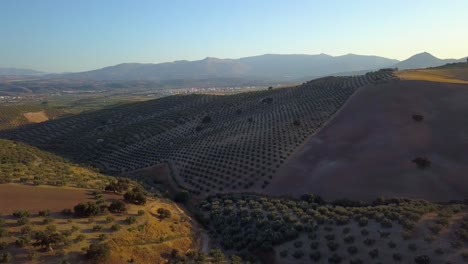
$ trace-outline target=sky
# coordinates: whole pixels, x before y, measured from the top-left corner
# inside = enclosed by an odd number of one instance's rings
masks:
[[[394,0],[390,1],[368,0],[136,0],[0,0],[0,67],[30,68],[48,72],[66,72],[90,70],[127,62],[156,63],[178,60],[198,60],[206,57],[235,58],[271,53],[280,54],[317,54],[324,53],[335,56],[349,54],[375,55],[402,60],[418,53],[426,51],[440,58],[461,58],[468,55],[468,0]]]

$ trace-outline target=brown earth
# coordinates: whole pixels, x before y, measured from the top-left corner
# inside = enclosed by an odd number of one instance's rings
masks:
[[[39,123],[44,122],[49,120],[48,116],[47,115],[44,111],[39,111],[41,112],[30,112],[22,114],[24,115],[24,116],[29,122],[34,123]]]
[[[359,90],[324,128],[306,142],[275,175],[271,183],[263,192],[274,195],[299,195],[305,193],[316,193],[327,199],[345,198],[367,200],[381,196],[414,197],[432,200],[466,199],[468,195],[468,85],[462,84],[422,81],[396,81],[396,82],[365,87]],[[421,156],[428,157],[432,162],[432,166],[426,170],[418,169],[412,160]],[[422,114],[425,118],[423,122],[415,122],[412,118],[412,114]]]
[[[70,209],[77,204],[92,199],[91,190],[54,187],[30,186],[15,184],[0,184],[0,211],[3,213],[10,213],[16,210],[26,210],[35,213],[41,210],[49,209],[52,212],[58,212],[66,208]]]

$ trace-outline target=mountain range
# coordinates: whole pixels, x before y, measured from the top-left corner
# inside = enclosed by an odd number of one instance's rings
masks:
[[[404,69],[435,67],[450,63],[465,61],[467,59],[440,59],[426,52],[422,52],[402,61],[375,56],[349,54],[341,56],[332,56],[325,54],[312,55],[298,54],[285,55],[275,54],[268,54],[237,59],[223,59],[208,57],[202,60],[190,61],[184,60],[155,64],[131,63],[125,63],[90,71],[61,74],[44,75],[49,78],[61,78],[118,81],[140,80],[153,81],[186,80],[215,79],[219,80],[226,79],[233,79],[257,81],[299,82],[329,75],[349,75],[360,74],[382,68],[393,67]],[[0,75],[38,75],[43,73],[34,70],[7,68],[0,68]]]
[[[14,68],[0,67],[0,76],[4,76],[9,75],[7,76],[24,75],[43,75],[44,73],[42,72],[30,69]]]

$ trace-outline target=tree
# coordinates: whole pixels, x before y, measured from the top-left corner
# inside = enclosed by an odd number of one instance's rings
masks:
[[[117,182],[112,182],[108,185],[105,188],[106,191],[108,191],[116,193],[121,193],[127,190],[130,186],[130,181],[127,179],[120,178]]]
[[[190,198],[190,193],[186,190],[184,190],[177,193],[174,199],[174,201],[178,203],[182,203],[184,204],[188,202]]]
[[[163,219],[168,218],[172,217],[171,216],[171,211],[167,209],[163,208],[159,208],[157,211],[158,215],[159,213],[159,218]]]
[[[109,211],[113,213],[122,213],[126,211],[127,210],[126,205],[125,203],[119,200],[115,200],[113,201],[112,201],[108,208]]]
[[[213,263],[218,264],[224,263],[225,261],[225,256],[223,252],[221,250],[217,249],[214,249],[210,251],[210,255],[213,259]]]
[[[415,114],[413,116],[412,114],[412,119],[416,122],[422,122],[424,120],[424,116],[423,115]]]
[[[418,157],[414,159],[411,161],[417,165],[419,169],[425,169],[430,167],[431,166],[431,162],[428,158],[424,157]]]
[[[204,124],[212,122],[212,118],[210,116],[206,116],[202,119],[202,123],[204,123]]]
[[[65,239],[65,237],[61,234],[57,232],[41,231],[35,233],[33,237],[35,241],[32,245],[35,247],[41,247],[45,248],[49,251],[53,251],[52,245],[56,245],[59,244],[64,243]]]
[[[296,120],[293,121],[293,125],[296,126],[300,126],[301,124],[301,122],[300,121],[296,119]]]
[[[420,255],[416,257],[415,256],[414,262],[417,264],[429,264],[430,262],[430,258],[426,255]]]
[[[95,243],[90,245],[86,253],[86,258],[90,260],[95,263],[100,263],[107,259],[109,257],[111,248],[110,247],[107,243]]]
[[[74,207],[74,212],[75,216],[80,217],[88,217],[97,215],[100,211],[100,208],[96,203],[92,202],[89,202],[85,203],[80,203]]]
[[[132,191],[127,191],[124,195],[124,197],[125,201],[136,204],[141,205],[142,205],[146,204],[147,200],[146,196],[141,192],[139,191],[135,192],[135,190],[130,190]]]

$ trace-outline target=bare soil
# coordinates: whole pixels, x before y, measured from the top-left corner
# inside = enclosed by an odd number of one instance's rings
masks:
[[[41,112],[30,112],[22,114],[24,115],[24,116],[29,122],[34,123],[39,123],[44,122],[49,120],[49,118],[45,112],[43,111],[39,111]]]
[[[424,198],[433,201],[444,201],[452,199],[464,199],[468,197],[468,151],[468,85],[462,84],[407,80],[361,88],[331,121],[298,150],[278,172],[263,193],[274,195],[299,195],[305,193],[316,193],[329,200],[343,198],[370,200],[380,196]],[[417,157],[428,157],[432,163],[431,168],[420,169],[411,161]],[[415,114],[420,114],[424,116],[423,122],[415,122],[411,116]]]
[[[41,210],[49,209],[52,212],[59,212],[66,208],[70,209],[78,203],[92,199],[91,190],[54,187],[32,186],[13,184],[0,184],[0,209],[2,213],[8,214],[16,210],[26,210],[35,213]]]

